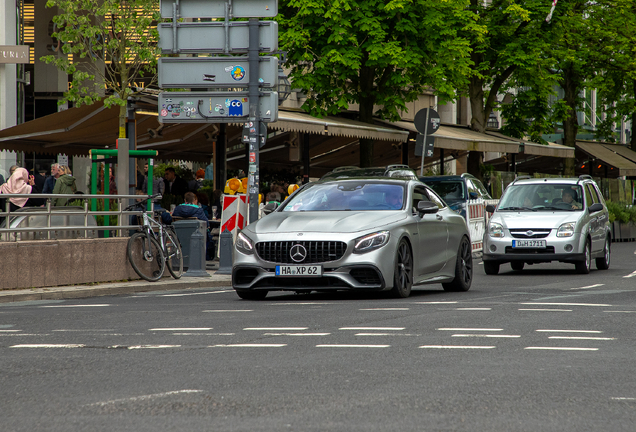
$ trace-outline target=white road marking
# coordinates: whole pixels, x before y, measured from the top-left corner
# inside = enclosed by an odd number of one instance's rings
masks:
[[[253,312],[253,310],[205,310],[201,312],[208,313],[216,313],[233,312]]]
[[[269,336],[326,336],[332,334],[330,333],[265,333],[262,335]]]
[[[421,346],[418,348],[427,349],[493,349],[496,347],[494,346],[470,346],[448,345],[423,345],[425,346]]]
[[[493,328],[439,328],[436,330],[443,331],[503,331],[503,329]]]
[[[131,402],[158,398],[170,396],[178,394],[201,393],[204,391],[202,390],[178,390],[180,391],[175,391],[153,394],[133,397],[127,398],[118,399],[107,401],[94,403],[85,405],[86,406],[103,406],[116,403],[123,402]]]
[[[389,345],[371,345],[351,344],[319,344],[315,346],[317,347],[331,348],[329,347],[337,348],[386,348],[391,346]]]
[[[606,285],[604,284],[594,284],[596,285],[592,285],[583,287],[575,288],[571,288],[571,290],[578,290],[589,289],[602,286]]]
[[[105,307],[112,306],[109,304],[80,304],[78,305],[52,305],[38,306],[41,308],[72,308],[76,307],[80,308],[83,307]]]
[[[137,349],[153,349],[174,348],[178,348],[182,346],[180,345],[138,345],[134,346],[129,346],[126,348],[130,350]],[[120,346],[118,346],[113,346],[110,348],[116,348]]]
[[[604,341],[615,340],[615,338],[607,337],[609,338],[597,337],[585,337],[565,336],[549,336],[549,339],[558,339],[579,340],[593,340]]]
[[[488,311],[493,309],[491,308],[457,308],[454,310],[462,311],[460,310],[467,311]]]
[[[214,328],[152,328],[147,331],[209,331],[213,329]]]
[[[274,306],[279,305],[328,305],[331,303],[321,302],[287,302],[283,303],[271,303],[270,305]]]
[[[222,344],[212,345],[208,347],[237,347],[258,348],[264,347],[267,348],[273,348],[284,347],[288,345],[286,344],[249,344],[245,343],[247,344]]]
[[[0,333],[12,333],[19,332],[22,330],[0,330]]]
[[[309,328],[307,327],[264,327],[260,328],[245,328],[242,330],[247,331],[301,331],[306,330]]]
[[[431,301],[429,302],[412,302],[412,304],[428,304],[432,305],[439,304],[456,304],[459,302],[455,301]]]
[[[561,312],[572,312],[572,310],[568,309],[544,309],[538,308],[528,309],[520,308],[519,311],[543,311],[552,312],[556,311]]]
[[[602,331],[594,330],[578,330],[558,329],[539,329],[535,331],[538,332],[552,332],[559,333],[557,332],[564,333],[587,333],[598,334],[603,333]]]
[[[113,332],[116,330],[114,329],[56,329],[51,331],[55,332]]]
[[[0,334],[0,337],[13,337],[32,336],[40,336],[38,337],[45,336],[50,336],[50,334],[36,334],[18,333],[8,333],[4,334]]]
[[[505,335],[483,334],[454,334],[450,337],[474,337],[495,338],[520,338],[520,335]]]
[[[612,400],[616,400],[631,401],[636,401],[636,397],[611,397]]]
[[[86,346],[83,344],[18,344],[20,345],[14,345],[10,347],[12,348],[80,348]]]
[[[416,334],[392,333],[357,333],[353,336],[420,336]]]
[[[609,307],[613,305],[607,304],[598,304],[576,303],[558,303],[538,302],[523,302],[518,304],[527,305],[532,305],[555,306],[579,306],[600,307]]]
[[[339,330],[352,330],[359,331],[363,330],[372,331],[401,331],[405,329],[404,327],[341,327],[343,328],[339,328]]]
[[[633,272],[625,276],[622,277],[624,278],[630,278],[636,276],[636,271]]]
[[[409,308],[365,308],[361,309],[358,310],[362,311],[402,311],[409,310]]]
[[[233,333],[203,333],[199,332],[195,333],[182,333],[176,332],[178,333],[172,333],[172,336],[229,336],[236,335]]]
[[[528,350],[556,350],[577,351],[597,351],[600,349],[596,348],[592,348],[570,347],[526,347],[523,349]]]
[[[214,291],[210,292],[192,293],[167,294],[159,295],[159,297],[177,297],[186,296],[203,295],[220,293],[229,292],[231,292],[227,290],[223,291]]]
[[[604,311],[602,312],[611,313],[636,313],[636,311]]]

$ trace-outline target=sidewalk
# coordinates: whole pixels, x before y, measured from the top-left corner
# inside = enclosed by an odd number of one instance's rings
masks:
[[[231,275],[217,275],[218,261],[208,261],[206,267],[209,277],[187,277],[183,276],[177,280],[171,277],[166,270],[166,275],[158,282],[150,282],[143,280],[128,281],[108,283],[101,283],[90,285],[81,285],[9,290],[0,290],[0,303],[40,300],[53,300],[127,294],[148,291],[179,290],[197,288],[208,288],[231,287]]]

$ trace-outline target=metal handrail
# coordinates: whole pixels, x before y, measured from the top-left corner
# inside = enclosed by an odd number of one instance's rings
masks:
[[[0,235],[7,233],[34,232],[47,232],[47,239],[51,239],[51,232],[58,231],[84,231],[84,237],[89,238],[89,231],[107,231],[116,230],[121,237],[124,230],[137,229],[142,225],[122,225],[88,226],[89,216],[117,216],[121,223],[123,216],[139,214],[146,210],[130,211],[124,211],[124,200],[144,200],[151,197],[150,195],[74,194],[49,194],[36,193],[32,194],[0,194],[0,199],[6,199],[5,211],[0,212],[0,217],[6,217],[6,228],[0,228]],[[43,211],[36,211],[22,212],[10,211],[10,198],[25,198],[46,199],[46,204],[41,207]],[[47,216],[47,227],[10,228],[12,220],[22,216]],[[51,199],[66,198],[70,200],[84,200],[84,211],[57,211],[51,207]],[[55,227],[51,227],[51,217],[61,215],[67,216],[84,215],[84,225],[71,225]],[[119,209],[110,211],[89,211],[89,201],[94,199],[117,200]],[[15,235],[15,241],[19,240],[19,236]]]

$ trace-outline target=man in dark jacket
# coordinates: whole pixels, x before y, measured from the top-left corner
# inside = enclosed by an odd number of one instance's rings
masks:
[[[165,194],[171,194],[180,198],[183,198],[185,193],[188,192],[188,185],[186,181],[176,175],[174,168],[168,167],[165,171],[164,176],[165,190]]]
[[[208,218],[202,208],[198,206],[198,201],[196,195],[191,192],[187,192],[184,197],[186,203],[176,206],[171,216],[167,211],[162,214],[162,219],[164,223],[171,223],[174,218],[196,218],[203,221],[208,222]]]
[[[55,163],[51,165],[51,176],[47,177],[45,181],[44,187],[42,189],[42,193],[52,193],[55,186],[56,180],[59,178],[60,174],[58,170],[59,164]]]

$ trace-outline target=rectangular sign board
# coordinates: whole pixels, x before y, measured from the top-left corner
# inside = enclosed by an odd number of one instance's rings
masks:
[[[249,101],[248,92],[161,92],[158,98],[158,119],[160,123],[242,123],[249,120]],[[261,92],[259,99],[259,116],[262,122],[277,122],[278,108],[278,92]]]
[[[30,63],[30,54],[28,45],[14,45],[8,46],[4,45],[0,45],[0,64],[26,64]]]
[[[194,57],[190,58],[170,57],[159,58],[158,67],[158,85],[162,88],[210,88],[221,87],[236,88],[249,86],[250,74],[248,57]],[[257,70],[260,86],[270,88],[276,86],[278,82],[278,57],[262,56],[259,59],[259,70]]]
[[[178,23],[176,49],[173,45],[173,23],[162,23],[158,24],[159,38],[158,45],[164,54],[171,53],[225,53],[225,28],[223,22],[196,22],[194,23]],[[234,21],[230,23],[228,34],[228,53],[247,53],[249,46],[249,29],[247,21]],[[274,52],[278,50],[278,23],[274,21],[259,21],[259,52],[263,53]]]
[[[227,1],[209,0],[180,0],[178,3],[178,18],[225,18],[225,9]],[[231,5],[231,17],[236,18],[256,18],[260,17],[271,18],[275,17],[278,13],[278,4],[277,0],[232,0]],[[161,18],[173,18],[173,6],[176,2],[173,0],[161,0]]]

